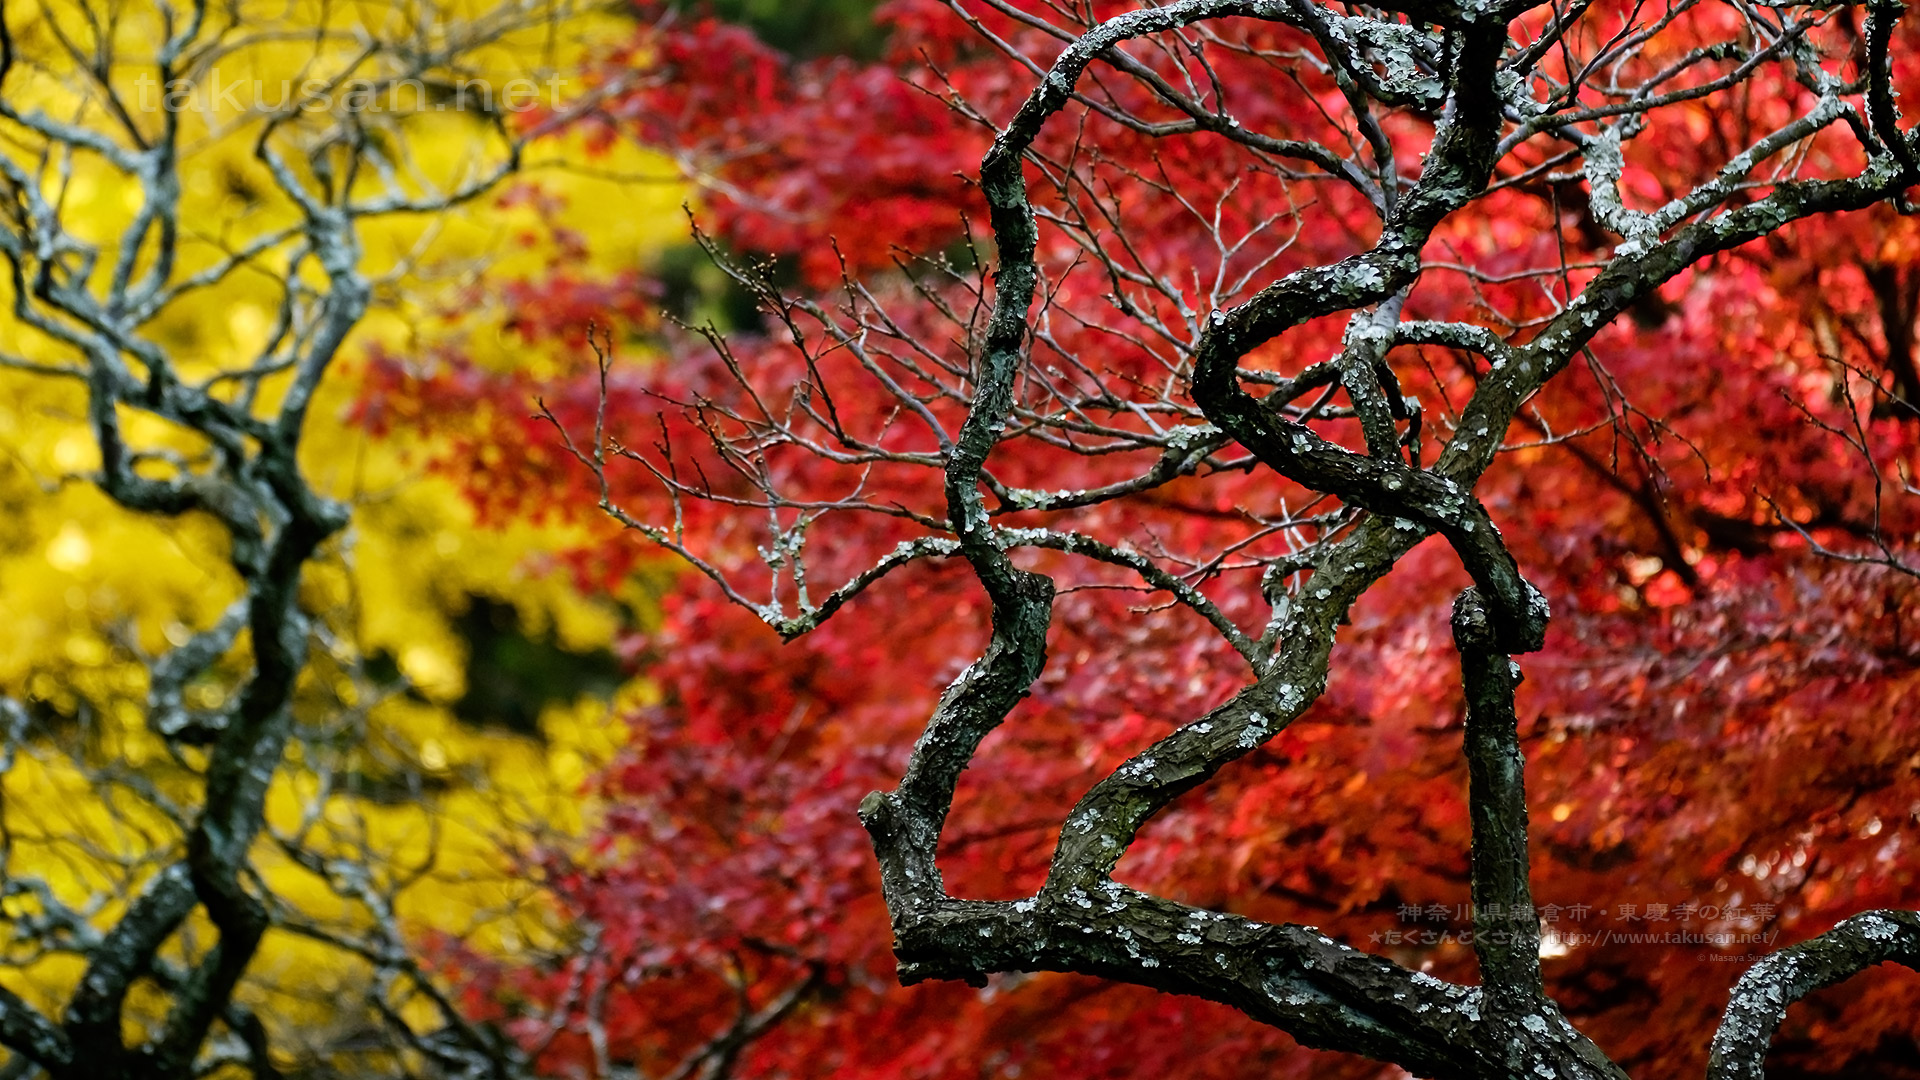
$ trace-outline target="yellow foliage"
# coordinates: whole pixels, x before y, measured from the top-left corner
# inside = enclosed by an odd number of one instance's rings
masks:
[[[605,648],[634,614],[582,594],[538,556],[572,538],[529,525],[481,529],[451,484],[421,472],[422,447],[373,437],[348,418],[364,356],[375,345],[405,356],[427,324],[469,331],[480,363],[547,371],[582,359],[531,348],[499,331],[499,284],[541,274],[551,257],[536,210],[484,198],[442,213],[381,217],[362,228],[363,267],[378,280],[372,309],[324,385],[303,441],[303,465],[318,488],[354,505],[353,524],[303,580],[302,603],[330,632],[305,674],[296,710],[302,728],[269,796],[270,830],[367,865],[372,892],[390,891],[409,931],[449,933],[480,949],[507,952],[552,945],[559,929],[531,898],[536,877],[505,854],[537,838],[575,836],[591,810],[581,785],[620,745],[609,703],[587,695],[545,707],[538,737],[475,728],[455,717],[469,658],[456,622],[475,594],[510,602],[525,629],[578,653]],[[78,380],[0,368],[0,691],[33,703],[37,724],[1,781],[9,872],[46,881],[54,900],[107,927],[158,860],[177,847],[197,792],[194,751],[177,752],[147,727],[145,661],[214,624],[240,591],[220,527],[194,516],[164,520],[121,511],[87,480],[99,462]],[[175,281],[217,266],[227,253],[299,222],[252,152],[261,114],[246,108],[257,85],[270,106],[286,85],[339,68],[358,34],[392,35],[407,5],[244,0],[238,34],[189,107],[170,115],[182,125],[182,239]],[[245,995],[276,1021],[276,1039],[325,1041],[367,1019],[337,1013],[369,968],[319,937],[366,921],[365,905],[286,855],[267,835],[254,857],[264,882],[311,932],[274,931],[252,966]],[[592,177],[542,165],[582,156],[565,137],[535,147],[528,173],[564,199],[557,222],[592,240],[580,272],[629,267],[680,232],[678,186],[624,184],[604,176],[669,170],[621,149]],[[247,366],[274,334],[282,296],[273,275],[240,271],[171,299],[145,327],[190,380]],[[59,39],[90,40],[76,2],[10,22],[18,58],[5,90],[18,109],[101,122],[97,104],[85,106]],[[591,7],[467,50],[463,69],[498,86],[515,77],[544,82],[627,30],[621,18]],[[48,175],[70,229],[109,249],[143,204],[140,188],[93,154],[43,163],[0,148]],[[406,184],[450,186],[484,168],[494,118],[470,110],[423,108],[403,120]],[[150,77],[153,43],[166,35],[156,5],[121,5],[115,38],[128,62],[112,74],[138,125],[162,123]],[[81,970],[73,955],[14,953],[0,981],[42,1008],[58,1010]],[[51,368],[74,365],[66,346],[14,318],[10,288],[0,283],[0,355]],[[147,415],[123,417],[131,444],[192,459],[207,447]],[[244,641],[188,694],[188,706],[213,707],[238,685],[247,660]],[[47,913],[42,900],[22,893],[4,901],[10,919]],[[486,0],[461,0],[448,11],[485,20]],[[179,466],[158,455],[141,467],[160,477]],[[183,953],[207,926],[190,922],[180,935]],[[217,90],[239,80],[249,89],[223,101]],[[136,998],[130,1014],[164,1005]],[[283,390],[269,379],[261,402]]]

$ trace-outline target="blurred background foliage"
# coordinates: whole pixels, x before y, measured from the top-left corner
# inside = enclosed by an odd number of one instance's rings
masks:
[[[513,333],[509,282],[542,275],[558,262],[598,277],[653,261],[684,232],[680,185],[622,178],[672,173],[625,143],[599,154],[604,177],[545,167],[584,155],[560,138],[528,166],[540,179],[541,199],[484,201],[440,215],[386,218],[367,227],[364,262],[378,282],[375,306],[327,383],[304,444],[304,466],[323,489],[353,504],[353,526],[307,574],[303,604],[325,630],[296,702],[303,728],[272,793],[270,827],[365,861],[409,928],[495,952],[553,945],[564,930],[529,900],[535,882],[509,852],[534,837],[574,835],[592,810],[581,786],[625,736],[608,712],[647,699],[613,650],[651,618],[646,589],[588,593],[551,553],[580,539],[550,522],[479,523],[453,483],[427,470],[434,445],[404,436],[377,437],[353,410],[369,355],[409,349],[423,329],[457,328],[477,365],[547,376],[579,359],[569,346]],[[216,529],[191,517],[164,521],[121,511],[84,478],[98,466],[82,385],[0,369],[0,691],[29,703],[30,731],[0,780],[6,876],[45,880],[50,898],[8,885],[4,913],[16,923],[68,906],[105,927],[179,837],[178,822],[156,807],[193,804],[195,769],[146,726],[146,660],[214,622],[239,593]],[[269,1018],[298,1075],[353,1075],[358,1033],[374,1026],[354,1009],[371,968],[321,940],[332,921],[356,917],[320,880],[287,858],[267,835],[254,859],[265,882],[315,933],[273,932],[241,996]],[[294,219],[252,153],[257,115],[210,97],[179,114],[190,130],[182,219],[195,223],[198,265]],[[373,5],[242,3],[251,41],[221,60],[216,81],[279,85],[325,67],[353,42],[319,35],[318,27],[375,32],[399,10]],[[193,370],[242,366],[263,347],[279,300],[273,278],[242,273],[173,302],[149,328]],[[6,90],[18,106],[84,116],[60,37],[86,41],[83,11],[54,2],[37,18],[9,18],[17,60]],[[492,43],[466,57],[476,78],[543,77],[632,32],[627,16],[605,9]],[[60,190],[66,211],[110,240],[139,208],[139,192],[102,163],[76,155]],[[491,117],[471,111],[420,112],[405,121],[417,161],[454,170],[470,166]],[[3,946],[0,981],[41,1008],[58,1008],[82,969],[75,955],[34,953],[23,936]],[[52,363],[59,347],[18,322],[0,295],[0,350]],[[188,689],[188,706],[216,704],[245,678],[245,649]],[[136,57],[157,30],[132,14],[107,32]],[[131,435],[199,453],[187,438],[130,419]],[[112,73],[130,101],[142,94],[133,66]]]

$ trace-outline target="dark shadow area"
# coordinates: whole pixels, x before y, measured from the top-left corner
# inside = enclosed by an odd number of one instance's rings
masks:
[[[548,704],[572,700],[585,693],[608,698],[623,681],[620,661],[609,650],[573,651],[558,642],[550,630],[537,635],[526,632],[513,605],[485,595],[470,596],[467,610],[454,620],[454,628],[467,644],[466,692],[453,706],[454,715],[465,724],[540,738],[539,714]]]
[[[877,59],[884,44],[885,33],[872,19],[878,0],[675,0],[673,7],[695,13],[708,14],[750,27],[766,42],[797,57],[806,58],[829,55],[845,55],[860,59]]]

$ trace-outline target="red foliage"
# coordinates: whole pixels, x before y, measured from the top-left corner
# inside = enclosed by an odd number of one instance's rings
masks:
[[[1920,516],[1899,491],[1920,427],[1877,390],[1914,318],[1883,318],[1920,284],[1920,232],[1879,210],[1805,225],[1683,275],[1542,395],[1479,491],[1556,613],[1548,650],[1527,660],[1521,712],[1533,810],[1536,896],[1569,939],[1546,973],[1569,1016],[1639,1077],[1697,1076],[1727,989],[1749,959],[1866,908],[1920,905],[1914,848],[1920,840],[1920,598],[1910,577],[1820,556],[1811,542],[1857,551],[1867,526],[1911,538]],[[987,988],[893,986],[885,913],[853,806],[867,790],[890,786],[936,695],[980,644],[982,599],[967,574],[924,564],[888,579],[813,634],[787,645],[695,573],[677,579],[644,660],[664,699],[635,719],[635,749],[598,782],[616,804],[590,854],[560,876],[565,904],[603,929],[592,977],[610,984],[612,1054],[657,1072],[704,1042],[740,996],[757,1009],[817,969],[821,988],[738,1058],[741,1077],[1376,1076],[1377,1065],[1307,1051],[1223,1008],[1067,977],[1000,978]],[[1335,656],[1333,685],[1309,716],[1156,820],[1120,869],[1130,884],[1267,919],[1303,921],[1412,965],[1471,980],[1473,955],[1447,935],[1465,927],[1467,828],[1457,672],[1445,611],[1465,579],[1448,550],[1430,541],[1361,602]],[[884,62],[790,62],[738,28],[710,20],[654,26],[598,73],[630,87],[605,107],[603,138],[635,138],[699,164],[716,230],[738,249],[797,255],[813,288],[854,274],[953,243],[977,201],[963,182],[991,132],[942,100],[947,83],[988,116],[1004,117],[1033,79],[932,0],[899,0],[883,9],[895,30]],[[1062,597],[1047,674],[964,780],[943,858],[956,895],[1021,896],[1037,885],[1064,812],[1090,781],[1235,686],[1235,662],[1185,609],[1140,611],[1139,595],[1092,588]],[[557,512],[596,522],[598,491],[545,421],[521,417],[537,391],[569,433],[591,432],[599,385],[592,376],[551,384],[387,358],[366,409],[369,422],[426,424],[458,436],[442,462],[489,514]],[[629,445],[663,447],[721,496],[750,497],[768,476],[784,490],[941,512],[937,470],[842,465],[790,447],[770,448],[759,479],[702,450],[697,415],[740,394],[729,365],[697,338],[667,335],[671,361],[615,366],[608,413]],[[1248,232],[1289,199],[1281,183],[1204,140],[1159,143],[1094,118],[1081,136],[1109,157],[1126,231],[1165,264],[1247,270],[1210,246],[1214,193],[1228,234]],[[1477,268],[1480,284],[1436,268],[1408,306],[1426,317],[1549,310],[1557,285],[1494,278],[1580,256],[1607,242],[1586,218],[1580,185],[1503,190],[1447,226],[1448,259]],[[1781,1041],[1781,1067],[1806,1075],[1908,1075],[1920,980],[1874,975],[1797,1008]],[[1082,531],[1133,529],[1169,550],[1217,550],[1250,532],[1239,510],[1278,511],[1304,494],[1263,474],[1185,479],[1138,500],[1064,515]],[[723,500],[677,507],[688,543],[758,601],[775,583],[756,567],[764,524]],[[1664,198],[1738,119],[1703,109],[1631,143],[1640,198]],[[894,451],[932,448],[842,349],[816,375],[849,425]],[[808,553],[822,592],[920,530],[878,512],[821,524]],[[1271,126],[1320,133],[1331,85],[1264,93],[1272,71],[1253,60],[1218,67]],[[1005,483],[1090,488],[1139,466],[1030,445],[994,461]],[[560,277],[525,286],[521,333],[566,338],[615,289]],[[1338,258],[1364,242],[1338,188],[1270,271]],[[1435,418],[1474,375],[1465,355],[1404,349],[1395,371]],[[807,378],[802,359],[777,332],[734,344],[731,359],[771,387]],[[1312,324],[1261,355],[1278,370],[1334,349],[1339,327]],[[1111,287],[1093,269],[1061,270],[1060,311],[1096,305]],[[629,467],[614,494],[655,521],[668,509],[648,475]],[[594,574],[618,578],[649,550],[623,542],[582,554]],[[571,970],[508,977],[528,999],[560,995]],[[1145,349],[1113,351],[1113,378],[1163,375]],[[585,1037],[548,1051],[556,1075],[584,1074]],[[1098,333],[1060,318],[1048,349],[1069,352]],[[1040,56],[1058,46],[1004,19],[989,26]],[[1720,935],[1714,943],[1629,938],[1678,932]],[[947,333],[930,312],[904,336]],[[1055,237],[1050,265],[1068,268],[1074,253]],[[1872,445],[1877,481],[1847,434]],[[1164,192],[1209,192],[1199,210]]]
[[[923,251],[954,235],[967,174],[988,142],[984,130],[965,131],[951,119],[946,105],[918,84],[900,79],[897,67],[917,39],[910,33],[899,34],[891,63],[864,66],[836,58],[795,64],[744,29],[709,17],[645,33],[589,73],[604,87],[623,88],[597,113],[599,139],[636,138],[687,163],[710,196],[714,226],[720,234],[762,252],[798,256],[807,278],[817,285],[836,281],[842,269],[835,248],[856,273],[888,266],[897,251]]]

